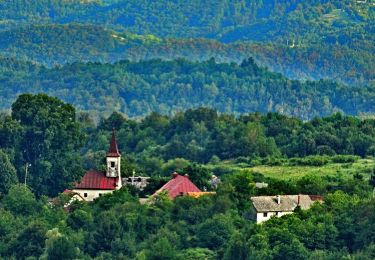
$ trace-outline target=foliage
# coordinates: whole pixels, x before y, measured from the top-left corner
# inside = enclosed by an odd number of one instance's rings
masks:
[[[51,260],[56,259],[76,259],[77,255],[77,250],[75,247],[73,242],[66,237],[59,233],[57,229],[52,229],[54,230],[49,230],[46,235],[48,237],[46,241],[46,244],[45,255],[42,256],[41,259]]]
[[[370,3],[358,3],[351,1],[325,1],[317,0],[307,2],[298,0],[292,1],[274,1],[268,0],[248,2],[242,0],[236,1],[221,0],[216,2],[212,0],[203,2],[194,0],[189,2],[179,1],[170,2],[165,0],[159,2],[118,0],[92,1],[52,1],[42,0],[37,3],[24,4],[21,0],[0,3],[0,17],[4,21],[1,28],[13,28],[25,24],[49,24],[53,23],[64,24],[75,22],[81,23],[102,24],[112,28],[125,29],[133,33],[142,34],[145,41],[157,41],[157,37],[149,36],[152,34],[163,37],[192,38],[215,38],[225,42],[240,40],[276,41],[289,38],[295,40],[297,45],[312,42],[323,42],[329,44],[354,44],[371,36],[364,35],[363,30],[372,27],[370,21],[375,17]],[[139,37],[130,35],[130,38],[136,39]]]
[[[24,94],[19,96],[12,106],[12,116],[13,120],[18,121],[23,131],[17,149],[17,158],[19,158],[16,162],[18,169],[25,169],[25,171],[21,170],[22,175],[20,176],[25,178],[27,182],[37,195],[45,194],[54,195],[68,187],[70,183],[82,176],[79,157],[77,150],[82,144],[82,135],[78,125],[75,120],[75,111],[73,107],[55,98],[42,94],[36,95]],[[28,176],[24,177],[26,174],[28,170]]]
[[[240,207],[232,190],[224,187],[229,184],[236,190],[242,192],[244,186],[239,173],[233,182],[225,177],[216,195],[197,198],[181,197],[173,201],[156,201],[155,204],[142,205],[124,189],[92,203],[75,205],[67,212],[58,207],[47,206],[46,201],[41,200],[37,201],[44,208],[35,212],[30,223],[28,214],[6,210],[7,198],[0,199],[0,237],[1,241],[0,256],[4,258],[26,258],[31,257],[45,259],[107,258],[144,259],[243,259],[253,257],[257,259],[283,259],[292,257],[298,259],[314,259],[324,256],[324,259],[334,259],[338,256],[370,258],[373,256],[375,203],[369,190],[364,196],[356,194],[352,195],[339,191],[325,195],[325,204],[317,204],[307,211],[297,210],[294,214],[272,219],[260,226],[252,222],[248,217],[248,209]],[[310,184],[310,192],[317,193],[316,186]],[[232,207],[222,207],[225,199]],[[104,208],[102,199],[108,200]],[[325,187],[325,180],[320,180]],[[356,182],[366,182],[364,179]]]
[[[336,44],[327,42],[323,44],[305,39],[300,39],[296,47],[292,48],[285,43],[296,36],[283,36],[286,40],[277,42],[264,39],[268,42],[248,41],[239,41],[225,44],[215,40],[198,38],[184,39],[158,38],[152,39],[145,35],[135,35],[128,32],[117,31],[106,28],[104,24],[82,24],[71,23],[63,25],[56,24],[36,25],[32,24],[0,32],[0,55],[6,57],[12,57],[22,61],[28,61],[49,66],[60,65],[77,62],[90,62],[111,63],[126,59],[133,61],[156,59],[171,60],[169,59],[183,58],[193,61],[204,61],[213,58],[218,61],[239,63],[251,55],[261,66],[268,67],[271,71],[279,72],[292,79],[301,79],[318,80],[322,78],[330,79],[351,84],[369,84],[374,77],[374,73],[371,69],[374,59],[372,54],[374,50],[370,40],[365,37],[357,38],[353,46],[349,43]],[[340,34],[334,31],[333,35]]]
[[[16,184],[10,188],[8,194],[4,197],[3,202],[4,207],[15,215],[30,215],[36,213],[38,210],[38,204],[33,193],[31,192],[29,188],[24,185],[20,184]]]
[[[236,158],[236,167],[241,164],[245,167],[260,165],[281,166],[297,166],[301,168],[310,166],[321,167],[327,166],[334,168],[341,164],[349,165],[359,160],[360,156],[371,156],[371,146],[375,144],[374,119],[359,119],[354,117],[337,114],[324,118],[314,119],[307,122],[273,113],[262,115],[258,113],[251,113],[238,118],[225,114],[220,114],[213,110],[205,108],[200,108],[168,117],[154,114],[146,117],[139,121],[128,119],[118,125],[119,147],[123,154],[132,159],[127,164],[132,165],[141,172],[155,176],[169,176],[174,171],[186,173],[190,175],[189,170],[194,176],[194,171],[198,171],[199,167],[195,167],[189,162],[208,162],[214,157],[224,160]],[[96,144],[96,140],[108,139],[110,132],[101,130],[103,126],[108,124],[106,120],[102,120],[97,130],[92,131],[85,149],[89,151],[100,150],[104,152],[107,148],[108,141]],[[323,144],[337,155],[332,156],[320,155],[319,148]],[[217,168],[226,166],[216,161],[216,167],[211,167],[212,172],[221,174]],[[301,136],[305,136],[308,146],[301,146]],[[150,167],[151,157],[157,163]]]
[[[156,112],[163,114],[174,114],[178,111],[205,106],[214,108],[221,112],[233,113],[237,115],[258,111],[263,113],[274,112],[295,116],[306,120],[318,116],[326,116],[338,111],[351,115],[372,114],[374,95],[373,87],[350,87],[330,81],[303,81],[289,80],[279,74],[270,72],[266,69],[257,66],[252,59],[246,60],[241,65],[233,63],[217,63],[213,60],[201,62],[191,62],[179,59],[171,61],[154,60],[139,62],[122,61],[114,64],[78,63],[48,69],[30,64],[22,64],[9,60],[5,60],[0,71],[1,84],[0,91],[1,109],[8,109],[19,92],[32,92],[41,91],[57,97],[71,103],[81,110],[86,110],[96,117],[104,114],[108,115],[114,111],[119,111],[131,117],[143,116]],[[250,142],[262,132],[257,122],[252,122],[248,125],[231,134],[237,135],[241,132],[248,132],[247,136],[243,136],[245,142]],[[274,147],[273,143],[260,137],[255,144],[248,146],[250,150],[258,146],[263,146],[266,153]],[[310,135],[300,135],[298,146],[314,149],[314,144],[310,142]],[[199,156],[201,144],[192,142],[189,146],[193,155]],[[326,141],[333,141],[322,135],[322,143],[318,146],[324,146]],[[204,138],[204,127],[195,135],[201,134]]]
[[[84,154],[89,165],[102,165],[92,153],[104,154],[107,149],[112,126],[116,125],[117,135],[121,152],[125,155],[124,164],[129,164],[129,168],[152,175],[151,184],[144,192],[138,192],[126,187],[101,197],[91,203],[76,202],[65,208],[67,199],[62,196],[50,201],[42,195],[50,186],[50,182],[41,182],[39,191],[32,192],[25,184],[14,184],[0,200],[0,257],[20,259],[32,258],[49,259],[200,259],[282,259],[289,258],[304,259],[324,257],[330,259],[358,257],[369,260],[373,256],[375,207],[372,191],[373,160],[360,158],[368,152],[374,144],[374,121],[338,114],[305,122],[277,114],[249,114],[237,117],[204,108],[182,112],[170,117],[154,113],[140,120],[128,119],[116,113],[108,118],[103,118],[98,126],[92,126],[88,117],[84,121],[76,122],[73,107],[47,95],[22,95],[13,106],[12,116],[0,117],[0,132],[2,137],[0,157],[10,173],[17,170],[18,175],[24,168],[23,163],[17,164],[17,154],[38,154],[37,160],[56,160],[55,153],[69,155]],[[324,204],[316,204],[308,211],[297,209],[294,214],[272,219],[262,225],[257,225],[251,220],[252,210],[250,197],[256,195],[295,194],[299,193],[319,194],[324,196]],[[221,170],[222,175],[215,194],[195,198],[182,196],[172,201],[164,191],[145,204],[140,204],[138,195],[148,195],[156,190],[169,179],[167,175],[176,169],[189,175],[192,181],[202,188],[207,185],[214,168],[226,166],[227,171]],[[323,144],[335,152],[335,156],[321,155],[316,147]],[[87,136],[87,141],[81,151],[76,138],[82,137],[81,126]],[[277,168],[277,172],[263,175],[260,167]],[[293,166],[297,172],[284,177],[280,171],[284,167],[289,173]],[[67,181],[63,175],[54,175],[58,184]],[[256,188],[255,182],[266,182],[269,186],[261,189]],[[201,166],[198,162],[215,161],[214,165]],[[23,145],[28,141],[34,143],[26,152]],[[248,171],[249,165],[269,164],[255,167]],[[300,136],[305,136],[304,147],[300,142]],[[194,150],[191,144],[192,140],[196,143]],[[74,173],[66,177],[73,179]],[[66,125],[73,127],[70,132]],[[70,165],[60,166],[68,169]],[[37,172],[30,171],[31,176]]]
[[[0,194],[6,194],[12,185],[17,184],[18,180],[16,173],[16,169],[15,169],[6,153],[2,150],[0,150]]]

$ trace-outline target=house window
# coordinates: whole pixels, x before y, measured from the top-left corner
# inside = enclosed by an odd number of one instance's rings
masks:
[[[111,162],[111,166],[112,168],[115,167],[115,162]]]
[[[84,193],[84,194],[85,199],[88,195],[87,193]]]
[[[279,212],[276,212],[276,216],[279,216]]]
[[[267,217],[268,215],[267,211],[266,213],[265,211],[263,214],[263,217]]]
[[[102,195],[101,193],[98,194],[100,198]]]

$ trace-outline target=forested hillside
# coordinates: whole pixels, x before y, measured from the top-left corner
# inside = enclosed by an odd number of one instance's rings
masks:
[[[191,62],[184,60],[167,61],[155,60],[135,63],[126,61],[113,64],[85,63],[78,63],[50,69],[3,58],[0,76],[0,86],[1,108],[8,109],[18,93],[27,92],[37,93],[45,92],[58,97],[73,104],[81,110],[86,110],[96,114],[103,112],[107,114],[113,111],[120,111],[131,117],[143,116],[152,112],[159,112],[163,114],[171,114],[177,111],[195,107],[204,106],[215,108],[219,111],[239,114],[258,111],[263,112],[269,112],[274,111],[308,120],[316,116],[328,115],[336,111],[341,111],[347,114],[356,115],[373,113],[374,101],[374,92],[373,87],[349,87],[329,81],[304,82],[289,80],[279,74],[271,73],[266,69],[258,67],[251,58],[246,60],[239,65],[234,63],[217,63],[213,60],[202,62]]]
[[[176,260],[290,260],[375,260],[375,0],[51,0],[0,0],[0,259],[83,260],[95,259]],[[182,184],[204,192],[191,194],[186,190],[174,190],[176,197],[162,187],[182,178]],[[256,207],[253,196],[264,196],[273,206],[263,210]],[[144,189],[138,189],[130,175],[147,182]],[[309,198],[308,206],[299,198]],[[271,218],[258,225],[260,219]]]
[[[49,25],[27,26],[11,30],[0,32],[0,55],[38,63],[48,66],[59,65],[76,62],[114,62],[125,59],[136,61],[157,58],[170,60],[180,57],[194,61],[203,61],[214,58],[218,61],[239,63],[246,58],[253,57],[261,66],[265,66],[292,79],[315,79],[328,78],[349,84],[369,84],[374,77],[374,71],[371,64],[375,64],[373,52],[373,45],[354,50],[347,46],[318,44],[302,46],[294,48],[285,44],[270,42],[264,43],[254,42],[240,42],[224,44],[214,40],[204,39],[166,39],[158,38],[152,35],[139,35],[128,33],[120,33],[94,25],[68,24],[70,25]]]
[[[242,0],[198,1],[133,1],[126,0],[110,1],[99,0],[91,1],[57,1],[53,0],[31,1],[18,0],[0,2],[0,30],[6,31],[1,33],[0,54],[50,65],[76,61],[111,62],[125,58],[133,60],[154,58],[173,59],[179,57],[202,60],[213,57],[223,61],[239,61],[252,56],[262,65],[295,79],[313,79],[328,78],[351,84],[370,84],[374,79],[373,71],[374,63],[374,7],[371,1],[361,2],[353,0],[339,1],[307,1],[303,0],[285,1],[246,1]],[[223,45],[206,39],[216,40],[223,43],[237,43],[230,45]],[[148,45],[141,38],[146,36]],[[69,25],[63,28],[58,24]],[[73,24],[80,23],[81,27]]]
[[[176,260],[217,259],[298,259],[303,260],[324,259],[373,259],[375,251],[374,244],[375,201],[372,194],[375,184],[374,160],[375,144],[375,121],[340,115],[305,122],[277,114],[249,114],[236,119],[233,115],[220,115],[213,110],[202,108],[167,117],[154,113],[140,121],[128,120],[117,112],[102,120],[97,127],[86,113],[76,114],[74,107],[55,98],[41,94],[37,95],[23,94],[12,105],[11,114],[0,114],[0,257],[7,259],[135,259],[139,260],[166,259]],[[123,176],[129,176],[135,168],[138,174],[151,177],[149,185],[143,192],[129,186],[97,198],[94,202],[72,201],[67,193],[59,194],[82,176],[84,169],[103,169],[109,138],[113,127],[118,129],[117,136],[120,143]],[[297,207],[293,214],[273,218],[259,226],[253,219],[253,210],[250,197],[275,194],[315,194],[324,197],[324,204],[316,203],[307,211]],[[179,196],[172,200],[164,192],[148,199],[148,203],[141,203],[138,199],[152,194],[167,181],[174,170],[187,175],[201,189],[205,187],[214,192],[198,198]],[[320,170],[314,174],[300,172],[297,176],[287,179],[267,177],[246,167],[260,165],[269,166],[304,166],[312,169],[329,164],[337,169],[332,175]],[[227,157],[237,164],[231,168],[219,168]],[[210,185],[209,180],[214,172],[221,180],[216,187]],[[256,188],[255,182],[267,182],[268,186],[261,189]],[[208,165],[196,164],[207,160],[207,155],[212,156]],[[359,160],[365,167],[358,167]]]
[[[245,39],[264,40],[271,40],[282,39],[286,36],[293,36],[297,40],[319,39],[323,35],[327,36],[339,32],[343,34],[341,41],[345,39],[352,42],[363,37],[372,37],[365,34],[357,35],[356,32],[365,29],[374,17],[371,0],[361,4],[352,0],[338,1],[329,1],[315,0],[311,1],[299,0],[288,1],[278,0],[249,1],[243,0],[195,1],[176,1],[164,0],[155,2],[142,0],[141,1],[117,0],[71,1],[43,0],[36,2],[18,0],[14,1],[3,1],[0,6],[0,15],[3,19],[2,28],[10,27],[24,23],[52,23],[85,22],[97,24],[104,24],[114,28],[124,28],[138,34],[155,34],[162,37],[176,37],[181,38],[194,37],[214,38],[229,41]],[[355,31],[345,31],[350,28],[355,29]]]
[[[251,165],[265,164],[274,165],[281,165],[291,158],[290,165],[323,166],[331,161],[335,163],[352,163],[361,158],[375,156],[375,119],[364,119],[338,114],[325,118],[317,118],[308,122],[274,113],[263,115],[259,113],[250,113],[237,118],[229,114],[220,114],[214,110],[206,108],[185,111],[170,117],[153,113],[140,120],[127,119],[122,114],[115,112],[95,125],[92,117],[86,113],[76,113],[74,107],[59,100],[43,94],[35,95],[23,94],[12,104],[11,115],[0,114],[0,151],[4,151],[10,166],[3,167],[16,170],[19,181],[25,179],[25,163],[30,164],[28,183],[37,195],[55,195],[71,185],[73,181],[79,179],[84,169],[101,169],[108,148],[110,133],[114,127],[117,131],[118,145],[123,154],[123,175],[128,176],[134,170],[153,177],[165,175],[175,167],[182,169],[190,163],[217,163],[223,160],[234,160]],[[12,180],[5,178],[1,187],[5,189]],[[81,157],[85,158],[82,164]]]
[[[306,122],[274,113],[263,115],[259,113],[252,113],[244,115],[239,118],[226,114],[220,115],[214,110],[206,108],[200,108],[179,113],[172,117],[168,117],[155,113],[149,115],[140,121],[131,120],[118,113],[114,113],[106,119],[102,120],[96,130],[92,131],[85,151],[105,151],[108,143],[109,134],[114,126],[117,130],[119,148],[131,157],[135,156],[139,161],[138,165],[143,168],[151,158],[155,157],[167,161],[172,159],[179,158],[201,163],[207,163],[213,158],[224,160],[242,157],[253,159],[257,157],[301,157],[317,155],[325,155],[332,156],[338,154],[344,155],[369,156],[375,156],[375,119],[361,120],[355,117],[337,114],[324,118],[319,118]],[[86,117],[81,117],[83,123],[87,124]],[[161,174],[160,170],[154,170],[157,174]],[[324,164],[324,157],[320,163]]]

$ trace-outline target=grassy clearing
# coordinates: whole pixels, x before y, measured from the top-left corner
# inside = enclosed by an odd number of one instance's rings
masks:
[[[352,176],[357,173],[361,174],[367,179],[371,176],[372,171],[375,167],[375,159],[361,159],[353,163],[329,163],[323,166],[273,166],[263,165],[259,166],[249,167],[243,164],[236,164],[229,161],[223,162],[217,165],[209,165],[208,167],[212,169],[219,168],[230,169],[234,171],[239,171],[248,170],[260,173],[266,177],[284,180],[294,179],[294,180],[310,174],[319,175],[322,177],[330,177],[334,178],[338,177],[343,178],[348,178]]]
[[[349,21],[350,19],[348,15],[345,11],[346,10],[340,9],[334,9],[329,13],[322,16],[322,19],[327,21],[330,22],[337,21],[335,20]]]

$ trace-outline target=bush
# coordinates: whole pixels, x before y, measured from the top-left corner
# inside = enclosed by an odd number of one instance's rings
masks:
[[[314,156],[309,156],[302,158],[292,158],[289,160],[289,164],[293,166],[301,165],[304,166],[321,166],[325,165],[329,163],[329,157],[325,156],[322,156],[316,155]]]
[[[236,157],[235,163],[237,164],[244,163],[249,164],[251,162],[251,158],[242,156],[241,156],[237,158]]]
[[[234,170],[231,167],[227,166],[218,166],[214,168],[213,167],[212,172],[217,176],[221,176],[226,174],[230,174],[233,173]]]
[[[325,155],[332,156],[336,155],[336,153],[330,146],[326,145],[322,145],[317,147],[317,153],[320,155]]]
[[[272,157],[268,157],[263,160],[263,164],[271,166],[279,166],[283,165],[286,161],[285,159],[281,158]]]
[[[258,166],[263,164],[263,160],[261,158],[257,157],[254,158],[250,160],[252,161],[249,162],[249,166],[251,167]]]
[[[212,164],[216,164],[220,163],[221,160],[220,159],[217,155],[213,155],[210,160],[209,163]]]
[[[359,156],[349,155],[336,155],[331,158],[332,162],[337,163],[353,163],[359,160],[360,157]]]

